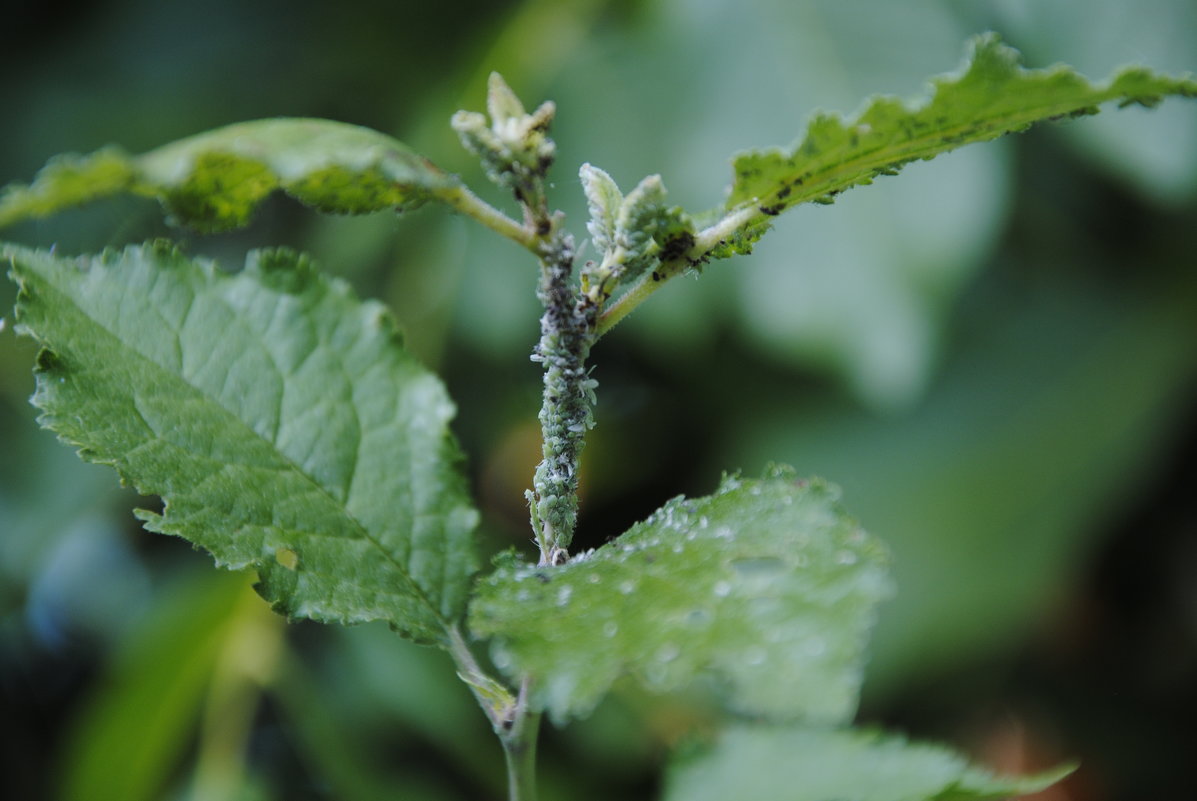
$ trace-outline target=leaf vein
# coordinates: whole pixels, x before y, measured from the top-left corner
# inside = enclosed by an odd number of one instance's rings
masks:
[[[439,607],[432,603],[425,590],[413,577],[407,564],[401,560],[351,512],[346,504],[337,500],[328,489],[289,456],[244,420],[221,400],[194,383],[183,371],[174,372],[144,351],[137,340],[127,340],[115,327],[107,324],[74,298],[68,289],[58,286],[54,281],[47,281],[47,286],[71,304],[98,329],[124,347],[131,354],[165,375],[166,380],[180,383],[198,397],[222,412],[239,427],[268,446],[282,465],[278,469],[289,469],[311,486],[314,491],[330,502],[353,528],[380,553],[410,587],[411,592],[442,626],[447,628],[448,624]],[[138,416],[157,439],[168,445],[178,446],[155,428],[143,412],[138,408]],[[204,282],[245,280],[238,276],[230,277],[198,274]],[[136,403],[141,403],[141,393],[135,390],[131,393]],[[116,459],[127,468],[130,463],[126,455]],[[188,288],[194,294],[198,289],[193,285]]]

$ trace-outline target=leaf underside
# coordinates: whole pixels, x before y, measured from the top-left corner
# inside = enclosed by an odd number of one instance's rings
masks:
[[[893,97],[874,98],[859,114],[846,120],[837,114],[817,112],[809,122],[805,135],[790,149],[771,148],[740,153],[733,161],[734,181],[724,209],[728,211],[755,204],[760,214],[748,227],[719,246],[712,256],[747,253],[768,227],[770,218],[805,202],[828,203],[847,188],[871,183],[876,176],[892,174],[911,161],[928,159],[961,146],[1024,130],[1037,122],[1097,113],[1099,105],[1110,101],[1152,107],[1169,95],[1197,97],[1197,80],[1193,76],[1167,77],[1141,67],[1126,67],[1102,85],[1095,85],[1066,65],[1029,71],[1021,66],[1021,55],[991,33],[973,38],[969,45],[970,54],[961,73],[933,79],[931,99],[913,107]]]
[[[455,185],[456,181],[400,142],[371,129],[327,120],[292,118],[277,118],[235,124],[178,141],[135,158],[112,146],[86,156],[62,155],[46,165],[30,186],[9,186],[0,198],[0,228],[26,218],[46,216],[81,203],[124,192],[159,198],[175,222],[207,233],[246,226],[257,206],[276,189],[328,213],[357,214],[389,209],[404,210],[420,205],[436,190]]]
[[[535,698],[557,721],[589,712],[618,677],[631,673],[650,691],[672,691],[709,672],[723,680],[731,707],[750,714],[833,723],[847,722],[855,710],[861,678],[862,656],[877,601],[889,594],[885,550],[839,510],[836,490],[821,482],[797,482],[786,472],[761,480],[726,478],[714,495],[692,500],[676,498],[612,543],[554,569],[509,564],[483,580],[470,608],[470,626],[477,635],[494,637],[494,662],[513,676],[526,672],[534,678]]]
[[[163,496],[164,513],[138,512],[149,530],[186,537],[229,569],[256,568],[260,592],[279,612],[340,624],[385,619],[399,632],[424,643],[443,639],[445,626],[460,618],[477,561],[472,538],[477,516],[468,500],[448,422],[455,411],[441,384],[402,348],[394,320],[379,303],[358,301],[343,282],[322,277],[307,259],[285,251],[256,251],[238,276],[225,275],[211,263],[189,260],[168,244],[158,243],[74,260],[9,246],[2,251],[19,286],[17,324],[45,346],[38,359],[35,404],[43,411],[40,421],[89,461],[111,465],[142,493]]]
[[[863,730],[828,730],[737,726],[724,733],[712,750],[683,759],[669,772],[664,801],[721,801],[732,798],[742,801],[824,801],[835,798],[856,801],[959,801],[1000,798],[1038,792],[1069,774],[1075,768],[1066,766],[1031,776],[1003,777],[969,765],[964,758],[942,746],[910,742],[901,737]]]

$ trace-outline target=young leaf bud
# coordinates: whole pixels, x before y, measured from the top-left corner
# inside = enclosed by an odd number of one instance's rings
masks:
[[[579,174],[588,203],[590,218],[587,227],[597,250],[604,254],[613,249],[614,245],[616,217],[624,199],[617,185],[606,172],[587,163],[582,165]]]
[[[496,72],[492,72],[489,76],[487,102],[487,109],[497,132],[501,131],[513,121],[521,120],[527,115],[522,103],[500,75]]]

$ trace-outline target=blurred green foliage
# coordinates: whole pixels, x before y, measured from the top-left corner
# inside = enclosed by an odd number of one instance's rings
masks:
[[[595,349],[600,402],[583,481],[582,545],[601,543],[678,493],[708,493],[721,471],[783,460],[843,485],[846,505],[894,550],[898,596],[882,610],[863,717],[925,735],[952,736],[1008,770],[1079,756],[1084,767],[1065,785],[1074,798],[1191,797],[1197,651],[1191,587],[1197,574],[1197,515],[1189,489],[1197,461],[1197,275],[1197,106],[1177,101],[1150,112],[1131,108],[966,150],[783,220],[752,257],[721,264],[660,294]],[[1064,60],[1097,79],[1129,61],[1172,72],[1197,70],[1197,8],[1190,0],[993,2],[822,0],[525,0],[521,2],[185,3],[109,0],[65,14],[28,3],[7,16],[10,64],[0,88],[10,119],[0,136],[0,182],[29,179],[50,155],[118,143],[133,153],[225,123],[282,114],[336,118],[389,132],[480,187],[446,122],[457,107],[480,107],[486,74],[496,68],[530,104],[551,96],[559,105],[555,197],[581,235],[585,204],[575,169],[588,160],[625,185],[660,171],[675,201],[696,210],[720,203],[733,150],[790,142],[814,107],[850,111],[872,92],[918,96],[926,77],[957,65],[966,35],[993,28],[1037,66]],[[242,798],[499,798],[503,787],[498,747],[442,654],[413,648],[381,628],[292,627],[271,669],[235,660],[208,676],[184,625],[231,632],[242,589],[182,543],[140,532],[128,510],[136,501],[103,469],[82,464],[33,424],[30,342],[0,333],[0,725],[6,794],[26,799],[70,797],[72,782],[87,781],[89,799],[197,798],[206,772],[229,770],[212,748],[222,686],[256,699],[237,760]],[[5,239],[80,252],[165,234],[234,265],[251,245],[295,245],[395,309],[417,353],[449,381],[492,549],[529,539],[522,494],[537,459],[538,370],[526,360],[536,336],[535,270],[519,249],[442,211],[323,220],[285,200],[270,201],[247,232],[203,238],[166,229],[154,203],[126,199],[5,230]],[[649,699],[626,687],[583,723],[543,734],[544,798],[652,797],[665,748],[708,722],[683,699]],[[152,753],[157,761],[138,779],[117,754]],[[131,715],[130,690],[161,719],[157,729]]]

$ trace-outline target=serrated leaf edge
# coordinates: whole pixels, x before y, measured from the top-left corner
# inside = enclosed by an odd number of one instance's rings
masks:
[[[345,517],[363,536],[403,577],[412,589],[413,593],[447,632],[451,623],[428,597],[424,589],[378,539],[317,481],[306,473],[289,457],[281,452],[214,398],[180,377],[191,389],[228,414],[251,436],[265,443],[299,475],[344,512]],[[33,298],[26,280],[16,262],[19,256],[62,259],[49,250],[38,250],[3,244],[0,248],[0,256],[8,259],[10,267],[8,275],[18,286],[14,332],[32,338],[39,345],[38,364],[45,358],[55,358],[57,354],[51,345],[21,321],[23,307]],[[116,471],[123,486],[131,486],[142,495],[158,495],[122,468],[120,459],[102,457],[90,450],[87,444],[71,438],[56,427],[53,415],[37,402],[41,391],[36,391],[31,401],[42,412],[37,419],[39,425],[54,433],[61,442],[74,449],[83,461],[110,467]],[[182,259],[199,269],[207,280],[230,280],[236,277],[219,272],[214,262],[204,259],[191,259],[171,243],[159,241],[141,246],[131,245],[121,250],[104,250],[97,258],[124,258],[127,253],[153,247],[164,257]],[[145,509],[135,509],[134,513],[151,531],[189,539],[181,534],[166,529],[173,527],[169,518],[171,499],[163,494],[163,513]],[[257,569],[261,563],[252,559],[240,564],[220,558],[217,554],[209,552],[217,565],[235,571],[252,566]],[[335,278],[320,276],[316,280],[324,281],[329,290],[343,295],[352,293],[347,284]],[[88,257],[78,257],[73,260],[78,267]],[[387,325],[394,327],[394,321],[387,316]],[[272,599],[272,604],[281,603],[281,599]],[[252,251],[247,260],[254,254],[261,251]]]

